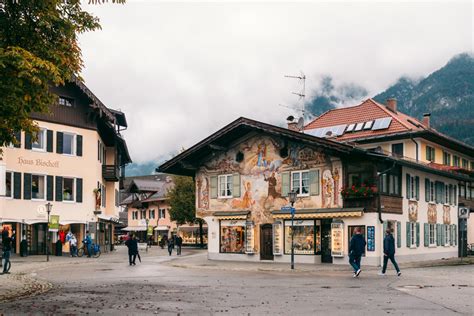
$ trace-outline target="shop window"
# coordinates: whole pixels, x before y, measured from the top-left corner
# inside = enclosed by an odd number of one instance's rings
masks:
[[[151,219],[155,219],[155,210],[153,209],[152,208],[149,212],[149,218]]]
[[[13,187],[13,172],[7,171],[6,174],[5,192],[5,196],[10,198],[12,197]]]
[[[74,185],[75,179],[73,178],[65,178],[64,176],[63,181],[63,201],[74,201]]]
[[[353,235],[354,235],[354,231],[356,228],[360,228],[362,236],[366,239],[366,230],[365,226],[361,225],[358,225],[354,226],[348,226],[348,238],[349,236],[348,243],[348,252],[349,254],[350,241]],[[364,256],[365,256],[366,249],[364,249],[363,257]]]
[[[159,209],[159,216],[160,220],[161,218],[165,218],[166,213],[165,209]]]
[[[45,199],[46,193],[46,184],[45,186],[46,181],[46,177],[43,175],[32,175],[31,185],[32,199],[43,200]]]
[[[32,149],[40,151],[46,151],[46,129],[42,128],[40,128],[36,135],[37,137],[36,141],[32,143]]]
[[[233,183],[232,174],[228,174],[230,175],[219,175],[218,177],[219,197],[222,198],[227,198],[232,197],[232,193]]]
[[[429,242],[429,247],[436,246],[436,224],[428,224],[428,228]]]
[[[301,196],[304,196],[309,195],[309,171],[297,171],[291,173],[291,190]]]
[[[312,255],[320,253],[321,249],[320,240],[320,226],[315,224],[315,220],[295,220],[294,223],[294,253],[298,255]],[[284,252],[286,254],[291,254],[291,221],[285,221],[284,241],[285,239]]]
[[[449,153],[445,152],[443,152],[443,164],[449,166],[451,165],[451,155]]]
[[[75,155],[75,150],[76,146],[75,145],[76,139],[76,135],[69,133],[63,133],[63,149],[62,153],[68,155]]]
[[[450,244],[450,226],[448,225],[443,225],[444,229],[443,234],[444,232],[444,246],[449,246]]]
[[[392,144],[392,156],[397,157],[403,157],[404,155],[404,150],[403,143],[399,143],[395,144]]]
[[[220,226],[220,253],[244,253],[245,247],[245,223],[238,221],[221,221]]]
[[[65,106],[68,107],[72,107],[74,103],[74,100],[70,98],[59,96],[59,100],[58,101],[59,105]]]

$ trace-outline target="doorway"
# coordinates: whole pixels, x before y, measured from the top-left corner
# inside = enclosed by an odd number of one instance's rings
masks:
[[[273,229],[272,224],[263,224],[265,225],[261,225],[260,234],[260,260],[272,260],[274,259],[273,252]]]
[[[331,225],[332,219],[324,219],[322,220],[321,221],[321,262],[324,263],[332,263],[333,259],[331,253]]]

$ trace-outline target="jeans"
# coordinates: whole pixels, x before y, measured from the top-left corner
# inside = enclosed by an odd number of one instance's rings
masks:
[[[77,246],[70,246],[70,253],[72,257],[77,257]]]
[[[383,264],[382,273],[385,273],[386,271],[388,261],[390,258],[390,260],[394,266],[397,272],[401,271],[400,270],[396,261],[395,262],[394,254],[392,254],[388,256],[384,255],[384,260]]]
[[[4,260],[3,263],[3,271],[4,273],[7,272],[7,264],[10,260],[10,257],[11,251],[7,250],[8,251],[3,251],[3,255],[2,259]]]
[[[92,251],[92,246],[91,244],[87,244],[86,246],[87,250],[87,257],[91,257]]]
[[[129,254],[129,263],[130,265],[135,264],[135,262],[137,255],[135,254]]]
[[[177,246],[177,255],[181,255],[181,246]]]
[[[349,256],[349,262],[352,267],[353,267],[355,273],[356,272],[360,269],[361,263],[361,256]]]

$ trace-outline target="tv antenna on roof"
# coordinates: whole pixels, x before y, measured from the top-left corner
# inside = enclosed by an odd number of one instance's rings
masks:
[[[301,89],[297,92],[292,92],[292,94],[294,94],[298,96],[301,103],[301,110],[302,116],[300,120],[298,122],[298,127],[299,125],[301,131],[303,131],[304,124],[305,108],[305,84],[306,78],[305,74],[301,71],[300,70],[300,75],[286,75],[284,76],[285,78],[298,79],[299,84],[301,85]]]

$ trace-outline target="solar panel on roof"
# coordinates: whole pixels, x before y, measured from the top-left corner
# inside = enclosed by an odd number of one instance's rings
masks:
[[[369,122],[365,122],[364,126],[364,130],[371,129],[373,125],[374,121],[367,121]]]
[[[359,131],[362,130],[364,123],[357,123],[356,128],[355,126],[355,131]]]
[[[343,124],[341,125],[333,126],[314,129],[308,130],[305,132],[308,134],[317,137],[323,137],[338,136],[343,135],[346,128],[347,124]]]
[[[372,127],[372,130],[378,130],[385,129],[389,127],[392,120],[392,118],[390,117],[386,117],[384,118],[376,119]]]
[[[356,124],[349,124],[348,128],[347,126],[346,132],[350,132],[353,131]]]

